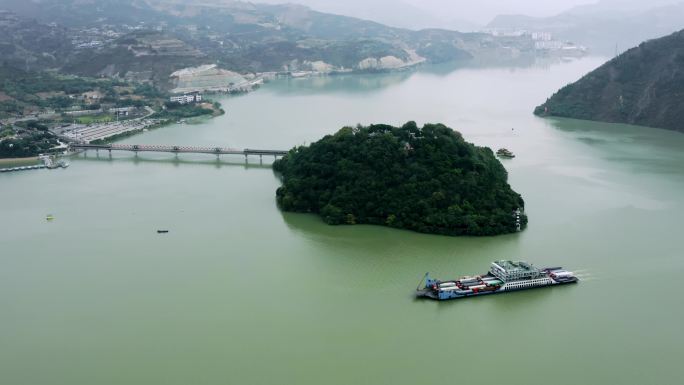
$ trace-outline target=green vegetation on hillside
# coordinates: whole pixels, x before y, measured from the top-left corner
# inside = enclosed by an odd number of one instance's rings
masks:
[[[175,88],[168,75],[179,69],[212,63],[237,72],[308,71],[322,68],[335,71],[382,71],[424,62],[464,61],[496,55],[498,59],[518,60],[520,55],[534,56],[530,37],[500,37],[481,34],[432,29],[420,31],[391,27],[370,21],[318,12],[296,4],[266,4],[228,1],[184,2],[181,8],[157,1],[113,0],[41,0],[40,6],[26,7],[26,2],[16,0],[4,7],[11,12],[0,13],[0,53],[10,64],[23,68],[28,65],[33,69],[57,69],[62,72],[83,76],[121,78],[132,80],[150,81],[162,89]],[[387,57],[393,57],[370,67],[366,59],[378,60]],[[32,30],[41,38],[36,41],[29,40]],[[3,44],[3,37],[14,37]]]
[[[0,78],[3,83],[2,91],[11,96],[20,97],[25,94],[35,94],[43,92],[62,92],[66,94],[75,94],[85,92],[97,87],[107,89],[119,84],[109,80],[99,80],[84,78],[73,76],[62,76],[46,72],[27,72],[7,66],[0,66]]]
[[[86,125],[98,123],[104,123],[113,121],[114,117],[110,114],[102,114],[100,115],[91,115],[81,116],[73,118],[69,118],[68,120],[72,120],[79,124],[86,124]]]
[[[278,205],[286,211],[319,213],[328,224],[376,224],[428,233],[451,235],[494,235],[516,232],[515,211],[524,208],[523,199],[507,184],[507,172],[489,148],[478,147],[465,141],[460,134],[441,124],[428,124],[420,128],[412,121],[403,126],[373,125],[366,127],[346,127],[306,147],[294,148],[284,157],[274,163],[274,169],[282,174],[283,184],[277,191]],[[522,227],[526,226],[527,218],[521,214]]]
[[[166,119],[179,119],[196,117],[206,115],[212,115],[217,114],[214,109],[206,108],[202,105],[190,104],[181,104],[173,102],[166,102],[165,105],[166,108],[152,116],[153,118]]]
[[[34,156],[40,153],[45,153],[58,144],[58,143],[54,136],[46,132],[36,132],[28,136],[20,138],[0,140],[0,158],[18,158]]]
[[[641,125],[680,131],[684,131],[684,103],[682,103],[684,90],[684,30],[671,35],[644,43],[615,58],[588,74],[578,81],[561,89],[543,104],[535,109],[534,113],[543,116],[553,116]]]
[[[118,80],[85,78],[72,75],[68,76],[46,71],[26,71],[2,64],[0,68],[0,117],[3,121],[0,127],[0,158],[6,157],[10,158],[31,156],[46,152],[58,144],[55,136],[49,129],[64,123],[94,124],[108,122],[114,120],[140,118],[149,114],[147,107],[160,110],[158,117],[170,121],[193,116],[219,114],[220,104],[215,107],[210,104],[183,106],[170,104],[167,109],[160,109],[169,95],[148,84],[131,84]],[[126,115],[117,116],[113,108],[132,107]],[[27,120],[33,117],[42,121]]]
[[[41,153],[46,153],[59,144],[55,136],[49,132],[48,126],[38,121],[33,120],[31,121],[25,121],[17,122],[14,127],[4,126],[0,126],[0,159],[5,158],[19,158],[35,156]]]
[[[32,71],[28,72],[5,65],[0,65],[0,91],[5,95],[4,100],[0,100],[0,119],[22,113],[25,107],[34,108],[50,108],[59,110],[68,108],[80,102],[69,95],[80,95],[89,91],[98,90],[103,94],[102,102],[116,102],[118,96],[114,87],[126,84],[111,80],[85,78],[74,76],[67,76],[41,71]],[[84,110],[89,107],[83,106]]]

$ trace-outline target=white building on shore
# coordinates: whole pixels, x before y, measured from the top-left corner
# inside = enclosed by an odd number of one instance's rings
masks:
[[[186,93],[178,95],[174,95],[170,97],[170,102],[175,102],[181,104],[188,104],[197,103],[202,101],[202,95],[198,92],[192,92],[190,93]]]

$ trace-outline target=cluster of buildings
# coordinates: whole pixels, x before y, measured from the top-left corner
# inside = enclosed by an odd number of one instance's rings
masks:
[[[67,125],[55,128],[51,130],[57,136],[64,139],[81,143],[88,143],[99,140],[103,140],[114,136],[129,132],[145,130],[159,124],[161,120],[153,119],[143,119],[141,120],[131,120],[116,122],[103,123],[90,125],[76,124]]]
[[[549,32],[531,32],[530,35],[533,41],[551,41],[552,39],[552,34]]]
[[[525,30],[517,29],[488,29],[483,31],[484,32],[496,37],[521,37],[529,33]]]
[[[129,32],[153,28],[161,30],[161,26],[150,26],[142,23],[138,25],[129,25],[125,24],[119,25],[114,25],[106,24],[84,28],[77,28],[69,31],[72,45],[78,50],[90,49],[102,47],[114,41]],[[56,25],[55,23],[50,23]]]
[[[582,46],[569,42],[564,42],[553,40],[548,41],[535,41],[535,50],[540,51],[545,51],[559,53],[563,56],[581,56],[585,54],[587,50],[586,47]]]
[[[557,53],[563,56],[580,56],[586,53],[586,47],[569,42],[556,40],[551,32],[539,31],[530,31],[522,29],[491,29],[486,31],[485,31],[493,36],[502,37],[529,37],[534,43],[534,49],[537,51]]]
[[[116,26],[105,26],[86,28],[74,30],[71,37],[71,43],[77,50],[86,49],[98,48],[112,42],[116,39],[123,35],[123,31],[121,31]]]
[[[65,115],[74,117],[81,116],[94,115],[98,115],[106,112],[119,117],[126,117],[134,115],[138,113],[139,109],[136,107],[129,106],[127,107],[113,107],[109,108],[87,109],[70,109],[63,112]]]
[[[181,94],[170,96],[170,102],[173,102],[181,104],[192,104],[197,103],[202,101],[202,95],[198,92],[192,92],[188,93]]]

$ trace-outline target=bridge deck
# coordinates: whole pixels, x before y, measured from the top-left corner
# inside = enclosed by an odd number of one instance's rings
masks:
[[[68,147],[73,150],[95,150],[118,151],[145,152],[189,153],[225,155],[263,155],[282,156],[286,155],[289,151],[280,150],[258,149],[238,149],[219,147],[171,146],[173,145],[139,145],[117,144],[72,144]]]

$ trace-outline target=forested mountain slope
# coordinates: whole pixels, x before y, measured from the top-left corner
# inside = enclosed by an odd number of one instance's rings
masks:
[[[684,30],[662,38],[648,41],[622,54],[586,75],[578,81],[561,89],[544,103],[535,109],[535,114],[543,116],[554,116],[649,126],[684,132]]]

